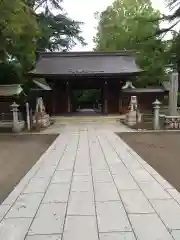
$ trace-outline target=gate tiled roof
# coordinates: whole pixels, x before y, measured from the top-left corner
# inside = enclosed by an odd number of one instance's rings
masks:
[[[48,52],[40,53],[34,70],[28,73],[34,75],[40,75],[38,76],[45,75],[95,75],[100,74],[98,75],[117,74],[134,74],[138,73],[142,71],[138,65],[137,65],[135,60],[135,56],[132,52],[128,51],[120,51],[116,52],[59,52],[52,52],[54,53]]]

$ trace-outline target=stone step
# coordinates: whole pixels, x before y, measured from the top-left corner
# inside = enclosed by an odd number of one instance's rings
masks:
[[[148,123],[152,123],[153,119],[153,114],[143,114],[143,119],[142,117],[143,121],[143,122]]]
[[[71,116],[73,117],[54,117],[52,118],[56,121],[63,122],[70,122],[77,123],[75,122],[79,123],[82,122],[88,123],[105,122],[115,122],[119,121],[125,117],[121,116],[99,116],[95,117],[97,116],[89,117],[77,117]]]

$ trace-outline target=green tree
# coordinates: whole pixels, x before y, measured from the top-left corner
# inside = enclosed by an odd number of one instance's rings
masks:
[[[84,45],[84,40],[81,36],[81,23],[74,21],[67,16],[61,6],[61,0],[15,0],[11,1],[7,0],[0,0],[0,63],[3,63],[1,67],[7,74],[7,69],[12,69],[12,76],[22,76],[24,72],[26,72],[33,67],[36,59],[36,51],[41,50],[42,51],[51,50],[49,51],[60,50],[67,51],[75,45],[78,40]],[[0,81],[2,83],[2,78],[1,76]],[[52,13],[56,11],[56,14]],[[12,67],[13,63],[15,67]]]
[[[35,60],[36,43],[35,40],[38,34],[38,28],[36,19],[34,14],[30,8],[26,4],[24,0],[15,0],[11,1],[5,0],[1,0],[0,3],[0,65],[0,84],[5,84],[18,82],[22,82],[22,73],[27,70],[34,64]]]
[[[177,32],[173,31],[172,37],[169,41],[168,39],[169,46],[168,50],[169,58],[169,63],[171,67],[172,68],[176,69],[178,71],[179,75],[179,82],[180,80],[180,32]]]
[[[159,30],[159,22],[153,20],[160,18],[159,11],[154,10],[151,4],[150,0],[117,0],[103,12],[98,15],[99,22],[97,30],[97,34],[94,39],[95,45],[95,50],[102,50],[106,51],[113,50],[135,50],[137,53],[137,59],[140,66],[145,72],[137,79],[137,83],[139,86],[156,85],[161,83],[165,78],[164,64],[166,63],[166,43],[157,38],[155,33]],[[154,36],[148,39],[149,35]]]
[[[22,83],[22,77],[21,68],[19,64],[15,64],[14,62],[8,62],[3,63],[0,63],[0,84],[11,84]]]
[[[36,20],[31,10],[25,3],[23,0],[12,0],[14,1],[1,0],[0,3],[0,57],[0,61],[6,61],[10,59],[15,59],[20,61],[26,56],[31,62],[33,59],[32,54],[36,47],[34,42],[31,40],[36,36],[37,32],[37,27]],[[24,51],[25,53],[23,57]]]
[[[169,22],[169,26],[166,28],[160,30],[157,34],[161,36],[163,36],[163,34],[170,33],[171,33],[172,37],[170,41],[169,39],[170,45],[169,51],[170,55],[170,63],[174,65],[177,69],[179,74],[179,82],[180,80],[180,31],[174,30],[177,29],[177,26],[180,22],[180,0],[166,0],[168,9],[169,7],[170,13],[171,14],[164,16],[163,16],[162,20],[168,20]]]
[[[167,6],[170,10],[170,14],[169,15],[165,15],[161,17],[161,20],[168,20],[170,24],[170,26],[166,27],[168,28],[162,29],[160,33],[164,33],[165,31],[165,33],[170,31],[174,31],[174,27],[180,22],[180,0],[166,0],[167,4]]]
[[[66,51],[70,49],[75,45],[77,40],[83,44],[85,44],[84,40],[81,36],[81,27],[82,23],[74,21],[68,17],[61,5],[62,0],[28,0],[28,6],[30,6],[35,13],[40,32],[40,34],[37,40],[37,50],[48,50],[52,51],[57,50],[62,50]]]

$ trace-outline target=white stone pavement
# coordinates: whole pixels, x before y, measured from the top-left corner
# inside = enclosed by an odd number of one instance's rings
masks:
[[[84,131],[61,133],[52,145],[0,206],[0,240],[117,240],[180,240],[180,194],[165,180],[130,148],[126,143],[111,131],[105,130],[100,131],[90,128]]]
[[[120,124],[120,120],[119,115],[117,118],[100,116],[98,117],[91,117],[91,116],[87,118],[86,117],[78,119],[76,118],[71,117],[63,119],[64,118],[60,117],[54,118],[55,122],[56,123],[52,125],[48,128],[41,132],[43,134],[51,134],[64,133],[71,132],[69,133],[83,131],[90,129],[98,131],[104,130],[108,129],[114,132],[126,132],[133,131],[124,125]]]

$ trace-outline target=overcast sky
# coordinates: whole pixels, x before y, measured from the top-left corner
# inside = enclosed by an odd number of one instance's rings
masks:
[[[82,27],[83,35],[83,36],[88,44],[85,48],[80,45],[78,45],[72,50],[77,51],[85,51],[92,50],[94,45],[93,44],[93,36],[95,36],[96,32],[96,27],[97,23],[94,17],[94,13],[98,11],[99,12],[103,11],[107,6],[111,4],[114,0],[64,0],[64,4],[63,5],[65,10],[71,18],[75,20],[84,22],[84,26]],[[151,0],[154,8],[158,9],[163,13],[167,13],[168,11],[165,4],[165,0]]]

